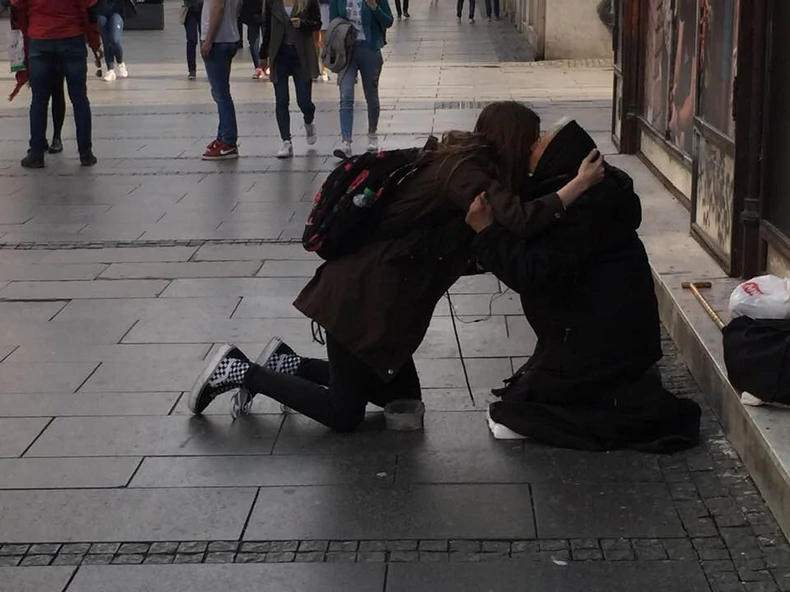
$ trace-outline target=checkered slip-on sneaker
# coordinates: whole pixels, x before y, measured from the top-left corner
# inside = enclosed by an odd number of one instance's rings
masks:
[[[301,357],[295,354],[294,350],[287,345],[280,337],[273,337],[256,360],[256,364],[269,370],[278,373],[294,375],[297,371],[301,362]],[[243,415],[248,415],[251,411],[255,393],[251,392],[243,385],[231,400],[231,415],[234,420]],[[288,412],[288,407],[280,406],[284,414]]]
[[[241,386],[245,375],[251,364],[249,359],[235,346],[225,343],[212,358],[193,386],[188,401],[189,409],[196,415],[201,414],[205,409],[218,395]]]

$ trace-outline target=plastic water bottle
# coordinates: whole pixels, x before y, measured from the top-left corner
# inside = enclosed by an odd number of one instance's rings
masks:
[[[361,208],[365,208],[370,207],[375,203],[376,197],[376,192],[369,188],[365,188],[363,192],[354,196],[352,201],[354,205]]]

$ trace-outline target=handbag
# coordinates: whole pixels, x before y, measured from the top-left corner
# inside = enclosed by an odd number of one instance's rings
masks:
[[[743,316],[733,319],[723,330],[724,359],[730,381],[740,392],[746,392],[766,403],[786,405],[790,403],[790,320],[782,319],[757,319]]]

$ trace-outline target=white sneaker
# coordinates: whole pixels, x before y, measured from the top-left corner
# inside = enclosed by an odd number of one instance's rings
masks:
[[[369,134],[368,139],[367,152],[375,153],[379,151],[379,145],[378,138],[377,134]]]
[[[280,159],[285,159],[293,157],[293,147],[291,141],[284,141],[279,151],[277,152],[276,157]]]
[[[340,150],[348,159],[353,155],[352,142],[349,140],[342,140]]]
[[[320,76],[320,78],[323,82],[327,82],[331,79],[330,78],[328,71],[324,71]]]
[[[105,82],[112,82],[116,80],[117,78],[116,73],[114,69],[110,69],[105,75],[103,78]]]
[[[313,123],[309,124],[305,124],[306,136],[306,140],[308,145],[313,145],[316,143],[317,139],[316,125]]]
[[[121,78],[128,78],[129,75],[128,70],[125,64],[126,63],[119,63],[117,66],[117,75]]]

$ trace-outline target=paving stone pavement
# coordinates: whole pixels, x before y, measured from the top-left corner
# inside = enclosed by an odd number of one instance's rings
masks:
[[[424,433],[387,433],[376,409],[355,435],[335,435],[259,396],[252,416],[232,424],[226,398],[209,408],[206,418],[190,418],[184,396],[206,358],[222,341],[234,341],[254,357],[272,334],[281,334],[306,355],[323,355],[291,301],[319,263],[295,243],[315,190],[330,167],[338,132],[336,86],[315,84],[320,142],[309,152],[298,138],[293,162],[276,161],[277,138],[271,85],[250,80],[247,50],[238,57],[233,83],[242,134],[242,158],[236,163],[204,163],[197,158],[217,122],[205,82],[185,81],[182,32],[175,20],[178,3],[169,1],[166,31],[126,33],[126,54],[132,77],[113,85],[90,80],[99,166],[84,171],[76,163],[70,119],[66,124],[67,153],[49,159],[46,171],[27,172],[17,166],[27,139],[26,95],[0,107],[0,557],[1,592],[215,591],[265,588],[269,592],[466,590],[759,591],[790,591],[790,548],[668,339],[662,369],[669,389],[703,403],[703,445],[669,458],[624,452],[593,454],[492,441],[483,418],[490,391],[530,354],[535,337],[520,315],[519,301],[488,276],[462,279],[440,305],[417,359],[428,409]],[[454,6],[435,2],[413,8],[413,17],[392,29],[382,84],[384,147],[410,146],[449,128],[470,128],[480,108],[492,99],[515,98],[532,104],[547,122],[569,114],[590,129],[606,155],[615,151],[609,139],[611,72],[600,62],[529,64],[530,50],[508,23],[455,24]],[[459,320],[456,338],[450,306]]]

